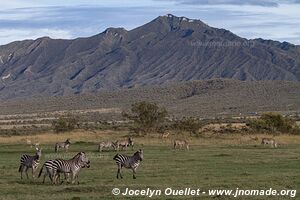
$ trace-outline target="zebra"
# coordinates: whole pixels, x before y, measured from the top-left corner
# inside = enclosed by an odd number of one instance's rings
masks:
[[[270,138],[262,138],[262,140],[261,144],[265,145],[270,144],[271,146],[276,148],[277,147],[277,143],[274,139]]]
[[[32,156],[25,154],[21,156],[20,163],[19,171],[21,174],[21,179],[23,179],[23,172],[25,171],[28,180],[28,175],[27,170],[30,168],[32,168],[32,176],[34,179],[34,173],[38,166],[39,165],[39,161],[42,155],[42,149],[39,149],[37,146],[36,149],[36,154],[33,156]]]
[[[165,132],[161,134],[161,138],[164,139],[168,138],[168,137],[170,134],[170,132]]]
[[[117,143],[117,148],[118,150],[121,146],[122,150],[124,150],[125,147],[125,151],[129,145],[130,146],[131,146],[133,150],[134,144],[132,137],[128,137],[127,139],[115,142]]]
[[[101,142],[98,146],[98,151],[100,152],[104,149],[102,148],[106,148],[110,149],[111,147],[115,150],[117,150],[118,141],[114,142],[106,141],[108,142]]]
[[[44,167],[46,168],[46,171],[44,172],[43,183],[45,183],[45,180],[46,176],[49,176],[50,181],[53,183],[54,175],[54,170],[57,169],[55,162],[55,160],[47,160],[43,165],[39,173],[38,178],[40,177],[43,171]],[[67,179],[67,175],[69,175],[65,173],[64,175],[66,180]],[[60,177],[58,172],[56,179],[58,178],[59,179]]]
[[[174,140],[173,146],[175,150],[177,146],[178,148],[179,146],[179,150],[180,149],[185,146],[188,151],[189,149],[189,145],[187,141],[185,140],[178,139]]]
[[[52,178],[53,176],[53,181],[54,185],[57,181],[56,181],[59,176],[58,173],[70,173],[72,177],[72,184],[75,183],[75,179],[76,179],[78,184],[79,184],[79,180],[78,179],[80,170],[85,167],[89,168],[90,166],[90,162],[88,158],[85,153],[86,152],[80,152],[77,154],[71,159],[70,160],[56,159],[54,163],[53,173]]]
[[[117,179],[119,179],[119,175],[121,179],[123,178],[121,172],[122,167],[124,167],[128,169],[132,169],[133,171],[133,179],[136,179],[136,176],[135,176],[137,168],[139,167],[140,163],[143,159],[143,150],[140,149],[140,150],[134,153],[133,156],[129,156],[120,154],[116,154],[113,159],[114,160],[115,160],[118,167],[117,174]]]
[[[55,152],[58,152],[59,147],[60,148],[64,148],[66,152],[67,152],[71,143],[70,144],[70,139],[68,139],[64,142],[59,142],[55,144]]]

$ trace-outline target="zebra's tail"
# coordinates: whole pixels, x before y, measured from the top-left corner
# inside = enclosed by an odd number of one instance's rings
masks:
[[[117,160],[117,159],[119,155],[120,154],[116,154],[113,159],[113,160]]]
[[[21,172],[22,166],[21,164],[18,171]]]
[[[39,173],[38,178],[41,176],[44,166],[45,165],[43,165]]]

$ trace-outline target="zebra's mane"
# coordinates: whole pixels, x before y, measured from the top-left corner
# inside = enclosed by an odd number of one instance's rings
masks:
[[[75,159],[80,157],[81,153],[82,153],[86,154],[84,152],[80,152],[76,154],[72,159]]]
[[[134,156],[137,157],[135,156],[140,156],[141,152],[139,151],[136,152],[132,155]]]

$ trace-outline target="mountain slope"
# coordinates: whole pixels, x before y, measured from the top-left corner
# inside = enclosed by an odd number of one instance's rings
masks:
[[[295,113],[300,111],[300,85],[298,82],[276,81],[240,81],[234,80],[212,79],[214,80],[196,81],[191,81],[178,83],[174,83],[161,86],[149,86],[138,88],[125,89],[116,91],[102,91],[90,94],[35,98],[18,100],[14,99],[0,104],[1,115],[8,114],[27,114],[71,110],[98,110],[102,109],[108,111],[102,114],[108,116],[113,115],[121,119],[121,111],[129,109],[132,103],[140,101],[145,101],[156,102],[160,105],[166,107],[171,116],[181,117],[184,116],[210,117],[219,116],[237,116],[241,113],[244,117],[257,112],[261,113],[264,112],[278,111],[287,114]],[[113,118],[109,117],[107,119],[111,120]]]
[[[277,80],[300,81],[300,47],[292,44],[260,39],[248,40],[241,38],[226,30],[213,28],[198,20],[191,20],[187,18],[170,15],[161,16],[146,24],[130,31],[120,28],[110,28],[100,34],[87,38],[80,38],[72,40],[56,40],[45,37],[34,40],[15,42],[0,47],[0,98],[4,99],[40,95],[48,96],[59,95],[66,95],[98,91],[102,89],[114,89],[149,85],[166,84],[164,83],[217,78],[227,78],[241,80]]]

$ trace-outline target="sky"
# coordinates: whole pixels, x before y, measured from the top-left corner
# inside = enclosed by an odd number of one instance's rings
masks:
[[[214,27],[227,29],[238,35],[249,39],[260,38],[284,41],[300,45],[300,0],[0,0],[0,46],[17,40],[34,39],[45,36],[53,38],[70,39],[80,37],[88,37],[99,33],[110,27],[122,27],[129,30],[142,25],[161,15],[170,14],[178,16],[184,16],[193,19],[199,19],[209,25]]]

